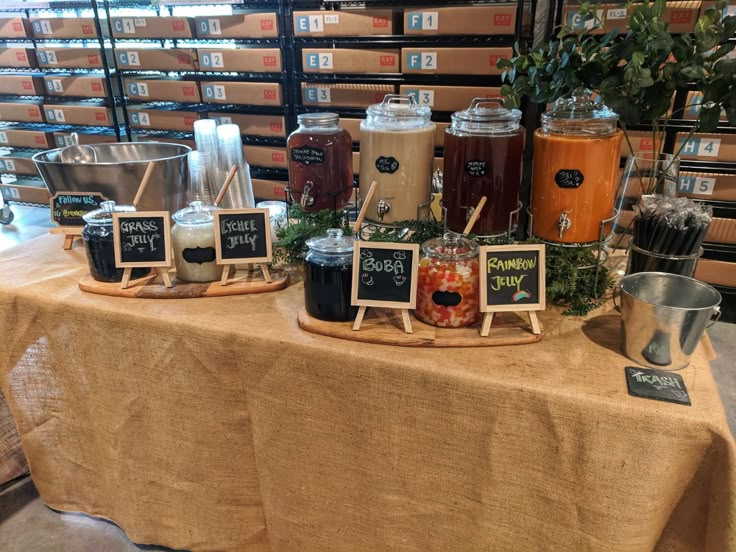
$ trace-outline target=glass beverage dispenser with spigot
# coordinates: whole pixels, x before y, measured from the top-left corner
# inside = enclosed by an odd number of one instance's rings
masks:
[[[415,220],[422,215],[424,209],[428,215],[431,198],[431,183],[434,154],[435,124],[431,122],[431,110],[416,103],[413,97],[389,94],[381,103],[372,105],[367,110],[367,117],[360,125],[360,196],[365,197],[373,181],[377,182],[376,191],[369,205],[365,219],[378,223],[389,224],[409,220]]]
[[[614,215],[614,201],[617,188],[623,132],[617,128],[618,115],[603,104],[592,99],[590,89],[577,89],[572,96],[558,100],[553,107],[542,115],[542,128],[535,130],[531,202],[532,234],[546,241],[564,243],[589,243],[598,241],[603,221]]]

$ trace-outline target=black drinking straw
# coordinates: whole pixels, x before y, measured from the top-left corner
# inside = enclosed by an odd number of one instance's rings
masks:
[[[635,223],[632,241],[641,251],[631,250],[629,273],[644,271],[659,271],[690,274],[695,262],[661,258],[651,254],[671,256],[688,256],[696,254],[700,248],[712,219],[712,211],[709,207],[686,198],[668,198],[650,195],[642,197],[639,204],[635,206]]]

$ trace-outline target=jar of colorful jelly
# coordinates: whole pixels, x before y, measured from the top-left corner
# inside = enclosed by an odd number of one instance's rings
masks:
[[[113,213],[117,212],[124,213],[130,213],[136,210],[134,206],[118,205],[113,201],[102,201],[101,207],[84,215],[83,219],[86,223],[82,233],[91,276],[97,281],[108,282],[122,282],[124,268],[116,268],[113,235]],[[132,268],[132,279],[143,277],[150,272],[150,268]]]
[[[456,233],[447,233],[442,237],[429,240],[422,244],[422,257],[419,263],[417,301],[415,315],[419,320],[435,326],[457,328],[473,324],[479,317],[479,248],[476,242]]]
[[[358,308],[351,305],[353,265],[353,255],[354,241],[352,237],[344,236],[342,229],[328,229],[326,235],[309,239],[306,243],[309,249],[305,259],[304,291],[305,295],[305,306],[308,314],[318,319],[328,321],[348,321],[355,318]]]

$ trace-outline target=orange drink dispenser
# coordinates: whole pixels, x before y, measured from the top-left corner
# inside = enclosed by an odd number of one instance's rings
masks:
[[[614,216],[614,203],[617,186],[623,132],[617,128],[618,115],[602,103],[593,101],[590,90],[578,89],[569,97],[558,100],[553,107],[542,115],[542,127],[534,132],[534,154],[530,211],[533,217],[531,230],[533,235],[546,241],[564,243],[587,243],[599,241],[601,222]]]

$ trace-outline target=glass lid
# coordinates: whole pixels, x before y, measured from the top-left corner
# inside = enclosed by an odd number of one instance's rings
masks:
[[[341,255],[352,254],[354,246],[354,239],[350,236],[345,236],[342,229],[336,228],[327,229],[326,235],[311,238],[305,241],[310,250],[319,253],[329,255]]]
[[[188,206],[176,212],[173,216],[174,221],[178,224],[187,225],[195,225],[212,223],[214,220],[213,212],[219,208],[210,204],[206,204],[200,201],[192,201]]]
[[[381,103],[371,105],[366,109],[367,116],[366,121],[369,126],[396,128],[415,128],[427,126],[433,124],[430,120],[432,112],[430,108],[425,106],[420,106],[412,95],[387,94]]]
[[[468,109],[453,113],[451,117],[452,123],[452,129],[471,133],[484,134],[501,134],[515,131],[519,128],[522,115],[521,111],[517,109],[507,109],[502,98],[475,98]]]
[[[459,260],[472,258],[478,255],[479,249],[478,244],[474,241],[460,234],[452,232],[448,232],[441,237],[428,240],[422,244],[422,251],[427,256],[439,258],[445,260]]]
[[[116,212],[135,212],[136,208],[131,205],[117,205],[115,201],[102,201],[99,208],[83,215],[83,219],[86,223],[94,225],[108,225],[112,224],[112,214]]]
[[[558,99],[553,105],[551,109],[542,114],[542,126],[545,131],[558,134],[573,135],[601,135],[613,133],[616,129],[618,118],[617,114],[600,101],[594,101],[591,90],[584,88],[577,88],[571,96]]]

